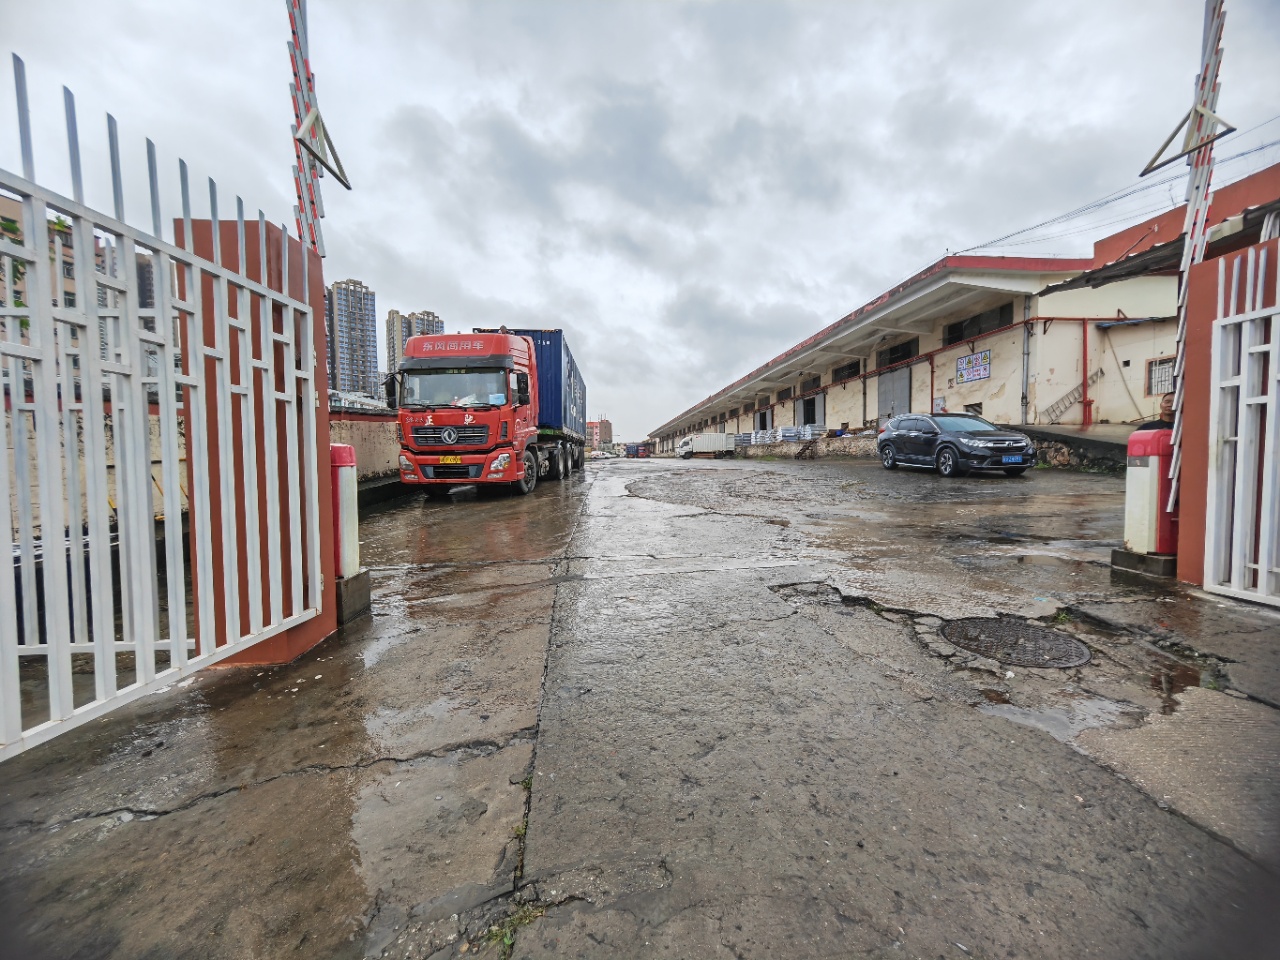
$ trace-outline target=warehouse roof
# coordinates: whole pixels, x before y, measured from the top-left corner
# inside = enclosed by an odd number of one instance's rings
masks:
[[[942,258],[663,424],[651,434],[657,437],[683,421],[733,402],[735,397],[747,400],[767,387],[786,381],[821,357],[824,365],[836,359],[866,356],[874,343],[889,334],[926,332],[924,326],[949,313],[979,312],[1007,301],[1009,294],[1035,294],[1044,284],[1046,275],[1074,274],[1091,267],[1093,260],[1081,259],[963,255],[949,255]]]

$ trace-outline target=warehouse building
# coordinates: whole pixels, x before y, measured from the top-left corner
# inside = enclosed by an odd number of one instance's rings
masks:
[[[1118,277],[1101,287],[1071,280],[1178,239],[1186,209],[1180,207],[1097,242],[1091,259],[948,255],[654,430],[660,452],[672,451],[682,435],[694,432],[748,433],[806,426],[857,431],[896,414],[933,411],[970,412],[1006,424],[1078,424],[1135,422],[1156,416],[1161,395],[1172,390],[1178,289],[1177,266]],[[1277,166],[1218,190],[1210,220],[1220,238],[1231,230],[1229,218],[1274,193]]]

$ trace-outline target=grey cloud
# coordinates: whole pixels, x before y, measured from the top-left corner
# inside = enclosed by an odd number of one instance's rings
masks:
[[[1186,108],[1201,30],[1198,2],[1085,0],[1068,6],[1009,0],[973,3],[748,0],[680,2],[565,0],[353,4],[342,0],[310,0],[312,60],[325,117],[356,188],[350,195],[325,182],[328,279],[357,276],[376,288],[381,315],[389,308],[437,310],[452,330],[496,323],[566,325],[589,382],[592,413],[609,412],[624,437],[635,437],[953,249],[971,245],[1061,212],[1127,184]],[[6,9],[6,39],[28,58],[29,84],[49,84],[52,122],[60,124],[57,84],[66,83],[82,98],[82,138],[110,108],[126,131],[153,135],[164,154],[181,155],[274,220],[293,219],[284,13],[277,1],[67,1]],[[1276,114],[1273,51],[1280,42],[1280,7],[1271,0],[1230,0],[1221,111],[1244,128]],[[1089,234],[1034,248],[1073,254],[1095,237]],[[0,161],[13,168],[6,139],[0,137]],[[1280,136],[1280,121],[1257,136]]]

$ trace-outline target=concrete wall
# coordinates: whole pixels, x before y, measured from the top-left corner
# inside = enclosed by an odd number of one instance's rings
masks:
[[[1048,423],[1047,407],[1082,383],[1083,337],[1089,337],[1089,366],[1091,373],[1101,369],[1104,375],[1089,387],[1094,422],[1120,423],[1150,418],[1158,412],[1160,395],[1147,395],[1147,361],[1174,355],[1177,321],[1171,320],[1098,330],[1097,324],[1062,321],[1054,321],[1046,333],[1039,329],[1032,342],[1036,359],[1031,394],[1034,422]],[[1058,419],[1063,424],[1081,424],[1084,408],[1078,402]]]
[[[41,523],[37,450],[38,438],[33,415],[29,412],[0,409],[5,421],[6,448],[1,452],[5,461],[0,467],[10,473],[9,524],[16,540],[18,498],[24,498],[31,506],[35,535],[39,534]],[[77,411],[70,414],[74,435],[69,444],[63,416],[57,419],[57,431],[64,464],[75,462],[81,494],[80,502],[72,507],[63,484],[63,510],[66,518],[78,516],[82,524],[88,519],[86,469],[84,450],[85,413]],[[161,417],[152,413],[149,417],[149,448],[153,480],[152,493],[154,515],[159,518],[164,512],[164,483],[162,457]],[[113,418],[109,408],[103,420],[105,449],[107,497],[112,505],[118,502]],[[178,457],[184,462],[186,457],[185,421],[180,418],[177,423]],[[185,464],[180,466],[181,480],[177,495],[183,513],[187,510],[186,472]],[[26,461],[29,482],[24,490],[17,483],[17,457]],[[16,421],[20,418],[26,423],[26,442],[19,447],[15,434]]]
[[[1111,284],[1096,289],[1084,288],[1038,297],[1034,311],[1037,316],[1054,317],[1089,317],[1103,319],[1116,319],[1118,309],[1130,318],[1173,316],[1177,310],[1177,277],[1141,277]]]
[[[876,458],[877,454],[875,437],[841,437],[818,440],[814,452],[818,458],[845,457]],[[794,457],[805,444],[798,442],[781,442],[770,444],[760,444],[744,447],[738,447],[735,456],[748,459],[773,458],[789,459]]]
[[[849,423],[849,429],[860,429],[868,416],[864,407],[864,385],[862,381],[854,381],[827,388],[827,425],[829,429],[839,429],[843,423]],[[870,392],[874,385],[874,379],[867,383],[865,391],[871,407],[875,406],[874,395]],[[824,375],[824,379],[829,379],[829,371]]]
[[[945,349],[935,357],[935,395],[950,412],[965,412],[966,405],[981,404],[981,416],[998,423],[1022,423],[1021,404],[1024,330],[1020,327],[976,341],[972,349],[967,341]],[[975,352],[991,351],[990,378],[962,383],[959,377],[959,360]],[[929,408],[915,406],[913,401],[913,409],[925,410]]]
[[[345,414],[333,414],[330,421],[331,442],[351,445],[356,449],[357,479],[363,480],[397,474],[400,445],[397,436],[397,422],[394,416]]]

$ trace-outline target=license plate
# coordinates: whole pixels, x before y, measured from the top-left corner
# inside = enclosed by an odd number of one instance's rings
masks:
[[[1002,463],[1022,463],[1023,459],[1022,455],[1005,455],[1002,459]]]
[[[442,456],[438,459],[440,464],[461,464],[461,456]]]

